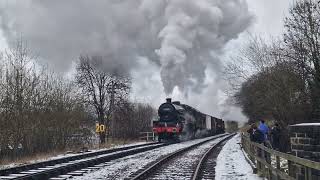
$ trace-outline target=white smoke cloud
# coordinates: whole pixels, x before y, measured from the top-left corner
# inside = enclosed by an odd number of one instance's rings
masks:
[[[27,41],[31,49],[37,53],[42,60],[52,65],[61,72],[69,72],[73,62],[82,54],[98,54],[104,57],[107,70],[119,69],[124,72],[132,74],[134,78],[133,88],[137,95],[144,95],[143,91],[148,92],[146,98],[155,101],[175,91],[190,102],[198,102],[198,100],[192,100],[193,96],[197,98],[207,96],[212,96],[211,100],[205,103],[211,106],[218,106],[218,92],[224,84],[218,81],[222,62],[220,58],[224,47],[230,40],[235,39],[251,24],[252,16],[248,10],[248,6],[245,0],[108,0],[104,1],[98,0],[70,0],[66,1],[38,0],[2,0],[0,4],[0,26],[9,45],[12,46],[17,38],[21,36]],[[211,79],[205,71],[210,71],[215,78],[210,85],[205,79]],[[156,93],[152,93],[153,87],[157,88]]]
[[[202,89],[205,77],[205,70],[209,63],[219,64],[219,60],[212,56],[212,54],[219,53],[228,41],[238,36],[241,32],[247,28],[250,23],[251,17],[248,11],[246,1],[232,0],[226,0],[222,1],[216,0],[175,0],[173,1],[167,1],[163,16],[166,23],[158,35],[161,41],[161,47],[155,51],[160,58],[161,68],[161,73],[162,81],[164,85],[166,93],[171,93],[175,86],[178,86],[181,91],[185,91],[185,88],[192,88],[196,90]],[[154,21],[158,21],[157,17]],[[218,69],[221,67],[215,67]]]

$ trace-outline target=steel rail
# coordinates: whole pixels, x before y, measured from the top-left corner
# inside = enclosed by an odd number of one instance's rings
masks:
[[[157,161],[152,165],[147,168],[138,174],[131,178],[131,180],[138,180],[145,179],[155,172],[155,171],[168,161],[168,160],[178,156],[184,153],[193,149],[198,146],[199,146],[208,142],[225,136],[229,137],[232,135],[227,134],[223,134],[219,136],[216,136],[207,140],[197,143],[179,150],[169,154],[169,155],[166,156]]]
[[[62,165],[59,167],[57,167],[30,174],[26,174],[25,176],[17,177],[14,179],[44,179],[52,177],[69,172],[79,169],[95,165],[115,159],[142,152],[161,147],[168,145],[163,143],[150,143],[146,144],[129,146],[118,148],[103,150],[95,152],[86,153],[79,155],[71,156],[69,157],[52,160],[37,163],[1,170],[3,176],[9,176],[12,174],[19,174],[19,173],[31,170],[35,170],[39,168],[45,168],[49,166],[57,166]]]
[[[227,140],[228,140],[234,136],[235,134],[236,133],[232,134],[224,138],[217,143],[209,149],[206,152],[202,157],[198,163],[198,164],[195,171],[194,172],[192,178],[192,180],[196,180],[200,179],[200,178],[203,168],[205,161],[207,161],[208,158],[210,153],[211,153],[220,145]]]

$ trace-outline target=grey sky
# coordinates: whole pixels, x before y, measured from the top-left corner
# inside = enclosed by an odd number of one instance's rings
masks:
[[[0,34],[0,49],[6,48],[15,37],[13,30],[18,28],[27,39],[31,39],[30,45],[43,53],[42,59],[52,59],[48,61],[59,71],[70,71],[72,60],[76,59],[79,53],[102,53],[111,62],[106,62],[106,68],[121,68],[125,71],[130,71],[133,77],[133,99],[150,103],[156,106],[160,104],[168,94],[174,98],[190,104],[209,114],[229,119],[244,120],[239,109],[226,105],[224,91],[226,84],[219,76],[223,59],[221,59],[234,51],[246,38],[245,34],[238,38],[238,35],[246,30],[266,36],[272,35],[274,36],[281,35],[283,27],[282,21],[291,1],[285,0],[247,0],[250,13],[246,13],[246,5],[244,0],[176,0],[169,3],[162,0],[154,0],[118,1],[110,0],[105,2],[80,0],[63,1],[64,6],[50,0],[34,0],[29,4],[32,0],[20,1],[12,0],[17,4],[13,6],[7,6],[7,0],[0,0],[0,10],[7,10],[0,14],[0,26],[2,30]],[[17,20],[15,25],[9,22],[14,15]],[[219,27],[223,31],[218,31],[209,27]],[[193,32],[203,32],[202,34],[193,36]],[[195,2],[198,6],[203,8],[194,8]],[[196,20],[187,18],[197,16]],[[135,11],[138,7],[142,11]],[[75,3],[78,9],[74,10]],[[250,14],[256,17],[251,19]],[[70,63],[65,60],[70,58]],[[169,77],[168,72],[173,72]],[[179,22],[185,22],[182,26]]]
[[[252,11],[256,16],[256,20],[253,27],[253,32],[256,33],[262,34],[266,36],[272,35],[274,36],[281,35],[283,31],[283,20],[285,16],[288,12],[288,8],[289,8],[293,1],[294,0],[247,0],[249,7],[250,11]]]

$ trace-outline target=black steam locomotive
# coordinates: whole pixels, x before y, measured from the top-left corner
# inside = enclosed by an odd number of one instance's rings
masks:
[[[171,98],[167,98],[165,103],[161,104],[158,110],[159,121],[153,121],[153,130],[157,135],[160,142],[164,140],[185,140],[206,136],[217,134],[224,133],[225,131],[224,121],[222,120],[200,112],[194,108],[190,106],[180,103],[179,101],[171,102]]]

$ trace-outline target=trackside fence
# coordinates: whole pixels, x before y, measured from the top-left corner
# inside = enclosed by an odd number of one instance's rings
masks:
[[[316,162],[306,159],[297,157],[290,154],[280,152],[266,147],[262,144],[255,143],[251,141],[247,135],[242,134],[241,140],[241,144],[243,149],[246,153],[249,159],[253,162],[256,167],[259,174],[264,177],[271,180],[275,179],[278,180],[282,179],[289,180],[320,180],[320,176],[317,175],[320,171],[320,163]]]
[[[155,136],[154,132],[140,132],[140,140],[151,141],[155,141],[156,139],[155,140]]]

